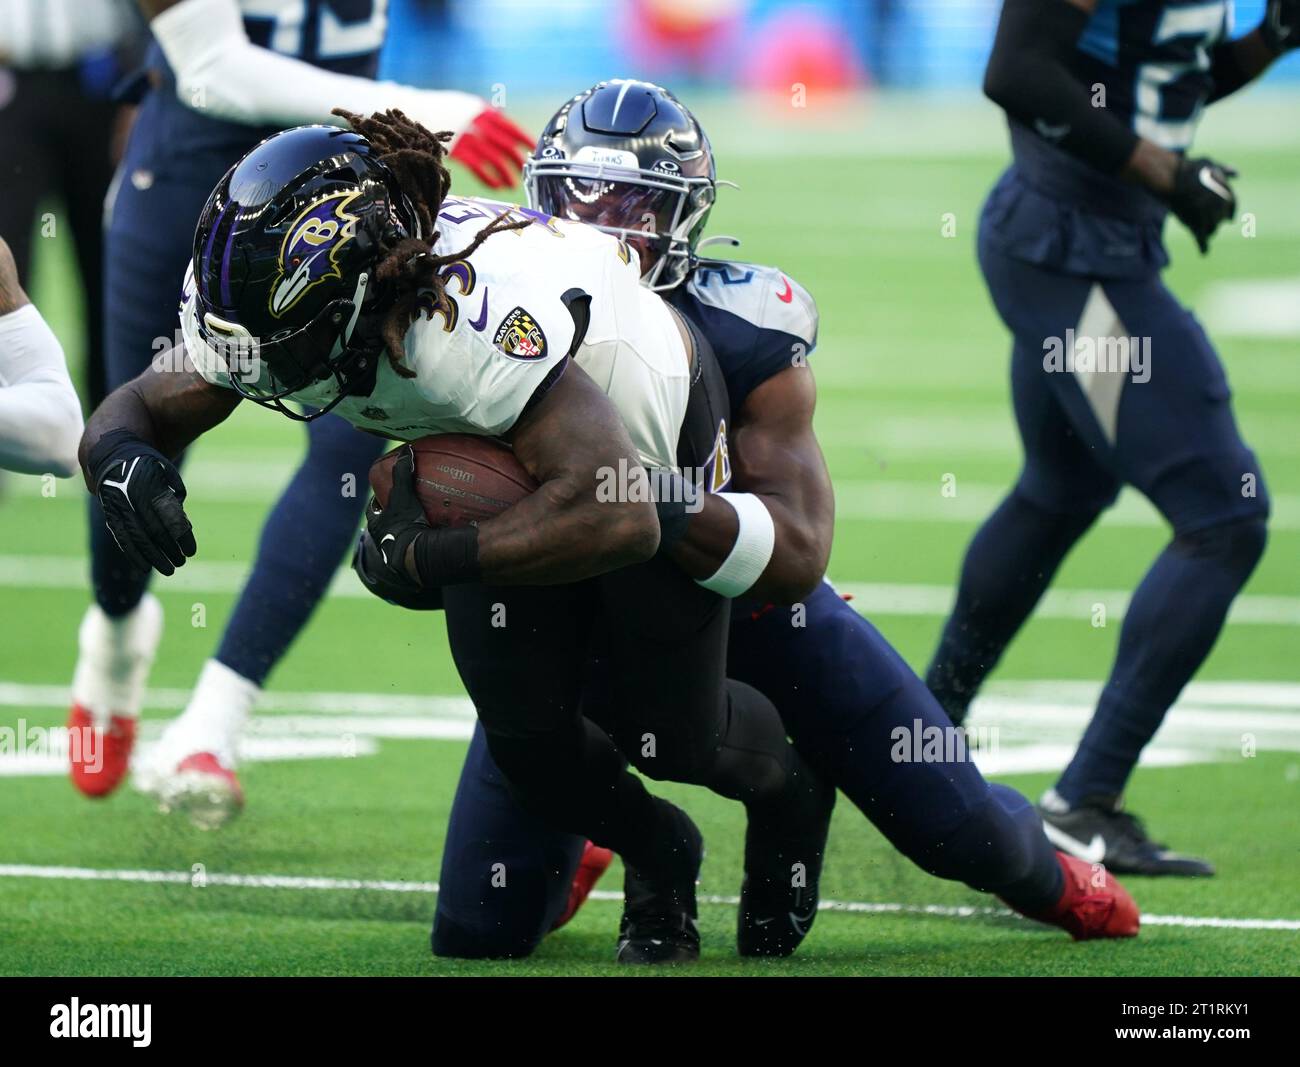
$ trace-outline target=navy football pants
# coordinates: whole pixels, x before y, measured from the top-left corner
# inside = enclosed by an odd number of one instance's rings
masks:
[[[733,609],[727,664],[728,677],[754,687],[774,702],[799,753],[844,793],[903,854],[930,873],[998,893],[1031,911],[1055,901],[1060,891],[1059,868],[1030,803],[1012,789],[987,783],[971,761],[895,763],[895,731],[951,725],[922,683],[873,626],[824,583],[806,600],[802,619],[788,608],[749,611],[739,603]],[[530,953],[563,909],[583,841],[550,831],[513,802],[477,728],[458,785],[444,851],[433,939],[436,954],[467,957],[518,956]],[[492,884],[497,863],[513,873],[506,887]]]
[[[925,680],[957,721],[1047,587],[1065,555],[1127,483],[1141,491],[1168,521],[1174,536],[1133,593],[1121,630],[1118,653],[1094,717],[1072,762],[1055,788],[1068,803],[1116,799],[1168,708],[1210,652],[1233,600],[1263,552],[1269,503],[1258,461],[1237,432],[1224,370],[1203,329],[1155,275],[1133,280],[1098,279],[1058,273],[1008,256],[994,245],[986,220],[980,239],[980,263],[999,313],[1014,335],[1011,369],[1013,403],[1026,459],[1019,479],[1006,499],[973,538],[963,565],[956,603]],[[1098,338],[1125,337],[1140,346],[1145,365],[1117,374],[1099,374],[1077,362],[1073,372],[1044,358],[1068,348],[1072,330],[1076,353]]]

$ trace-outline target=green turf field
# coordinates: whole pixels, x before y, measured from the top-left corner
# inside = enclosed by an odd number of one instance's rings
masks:
[[[597,898],[527,963],[466,965],[433,960],[427,941],[441,841],[469,721],[438,618],[416,618],[360,596],[345,578],[275,676],[242,773],[249,810],[226,831],[207,834],[162,817],[128,788],[104,803],[84,801],[40,754],[22,763],[0,752],[0,972],[8,974],[610,974],[619,903]],[[1229,628],[1132,783],[1130,802],[1161,839],[1220,865],[1213,881],[1128,881],[1150,921],[1136,942],[1076,944],[990,907],[997,902],[914,870],[843,800],[837,812],[823,894],[832,902],[797,958],[783,963],[738,962],[732,944],[742,829],[742,809],[696,789],[664,788],[698,819],[710,846],[701,884],[705,960],[691,973],[931,975],[1295,974],[1300,953],[1300,487],[1300,317],[1300,276],[1294,195],[1300,140],[1275,144],[1269,105],[1236,105],[1207,121],[1200,144],[1239,166],[1242,207],[1256,218],[1255,237],[1227,227],[1205,261],[1177,226],[1170,226],[1171,286],[1201,314],[1220,346],[1245,434],[1261,455],[1276,504],[1271,544]],[[743,257],[778,264],[810,289],[821,305],[818,427],[836,480],[839,514],[831,572],[919,670],[932,650],[965,540],[1017,471],[1018,454],[1007,402],[1005,336],[986,299],[972,253],[979,202],[1005,158],[993,109],[897,106],[802,116],[768,130],[731,108],[699,108],[716,137],[722,173],[743,187],[724,193],[710,230],[744,237]],[[1001,727],[990,770],[1035,797],[1066,759],[1110,661],[1124,600],[1166,536],[1146,504],[1126,498],[1066,563],[1054,593],[1009,653],[972,722]],[[196,449],[187,476],[200,554],[176,579],[154,583],[169,616],[146,719],[155,725],[176,713],[228,615],[265,511],[302,451],[302,430],[256,408],[242,412]],[[83,490],[71,481],[44,496],[40,479],[7,478],[0,507],[0,726],[61,724],[85,592]],[[68,253],[57,238],[48,243],[34,291],[74,354],[80,351]],[[1265,286],[1290,280],[1289,305]],[[1094,626],[1094,604],[1106,605],[1106,626]],[[616,869],[600,889],[620,887]],[[957,235],[942,236],[947,212]]]

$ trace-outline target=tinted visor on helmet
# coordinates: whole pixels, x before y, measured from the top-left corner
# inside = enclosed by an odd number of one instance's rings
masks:
[[[671,288],[683,278],[691,256],[689,235],[693,227],[712,202],[712,183],[706,178],[686,178],[596,164],[571,163],[561,160],[530,160],[526,170],[531,206],[557,218],[594,225],[626,241],[640,255],[643,279],[651,288]]]
[[[681,196],[680,190],[647,187],[629,182],[577,176],[548,175],[537,179],[537,209],[558,218],[590,224],[609,231],[618,231],[641,253],[643,270],[648,269],[653,259],[643,254],[650,249],[660,256],[667,251]]]

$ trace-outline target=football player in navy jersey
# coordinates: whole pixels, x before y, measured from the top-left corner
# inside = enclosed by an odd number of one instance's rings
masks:
[[[984,89],[1007,113],[1014,159],[984,205],[978,237],[979,262],[998,312],[1012,333],[1012,397],[1026,459],[1017,483],[968,546],[955,606],[925,679],[954,720],[961,723],[971,700],[1041,596],[1067,553],[1127,483],[1144,493],[1173,529],[1170,541],[1132,594],[1108,683],[1075,756],[1041,804],[1048,835],[1060,848],[1118,871],[1155,875],[1210,875],[1213,866],[1155,843],[1120,802],[1126,782],[1166,712],[1212,648],[1231,604],[1264,552],[1269,504],[1258,462],[1237,431],[1223,368],[1203,329],[1160,280],[1168,258],[1160,234],[1168,212],[1189,229],[1204,254],[1216,229],[1235,212],[1231,167],[1188,153],[1202,107],[1235,91],[1300,42],[1300,1],[1268,0],[1264,22],[1246,36],[1230,39],[1230,3],[1180,0],[1005,0]]]
[[[897,761],[897,733],[953,729],[932,696],[885,639],[823,580],[833,528],[833,489],[811,424],[816,392],[807,357],[816,343],[817,311],[811,296],[783,271],[753,264],[696,258],[717,188],[710,142],[690,112],[666,90],[645,82],[615,79],[578,95],[551,118],[525,171],[531,206],[550,215],[592,223],[621,237],[640,254],[644,281],[694,322],[714,348],[730,394],[732,421],[705,477],[711,491],[672,551],[672,558],[697,580],[733,599],[727,673],[771,698],[800,754],[845,794],[899,850],[927,871],[997,894],[1025,915],[1066,928],[1075,938],[1130,936],[1137,932],[1138,911],[1127,893],[1103,871],[1053,851],[1031,803],[1008,787],[987,784],[971,760]],[[433,939],[435,954],[461,957],[526,956],[549,930],[568,920],[610,861],[609,853],[548,829],[511,799],[481,732],[476,730],[458,788],[445,845]],[[789,955],[800,944],[816,911],[815,898],[780,915],[764,911],[745,886],[741,894],[737,947],[743,955]],[[502,863],[511,876],[504,887],[493,876]]]
[[[198,215],[214,184],[247,150],[283,126],[315,122],[340,124],[330,109],[340,106],[367,113],[395,106],[434,129],[454,131],[450,154],[494,187],[512,184],[531,141],[501,114],[470,93],[430,91],[374,80],[386,29],[387,0],[139,0],[154,38],[147,61],[147,89],[108,203],[106,267],[106,355],[109,391],[138,375],[173,331],[176,303]],[[242,805],[233,741],[266,676],[301,630],[353,542],[365,495],[344,490],[364,482],[383,442],[329,416],[308,423],[308,455],[266,521],[254,569],[184,715],[169,727],[142,782],[167,806],[187,809],[210,826],[231,817]],[[148,574],[133,566],[112,541],[92,500],[91,539],[94,601],[81,626],[70,725],[100,740],[73,759],[72,781],[84,794],[101,797],[114,789],[126,773],[146,678],[161,632],[161,606],[147,591]]]

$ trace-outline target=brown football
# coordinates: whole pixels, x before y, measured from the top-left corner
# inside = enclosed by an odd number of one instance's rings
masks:
[[[392,467],[408,447],[414,451],[416,490],[431,525],[446,527],[476,525],[479,521],[493,517],[535,490],[538,485],[516,458],[509,447],[493,439],[466,434],[442,434],[425,437],[387,453],[373,464],[369,473],[370,486],[381,507],[385,507],[392,484]]]

